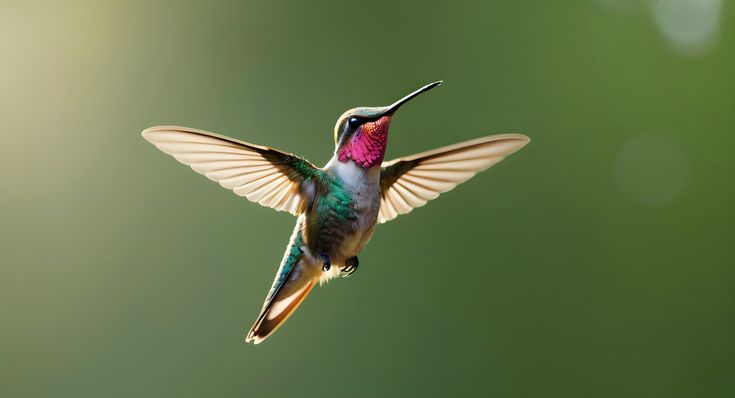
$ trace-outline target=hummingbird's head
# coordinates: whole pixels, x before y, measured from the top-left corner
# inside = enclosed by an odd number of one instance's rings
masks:
[[[393,115],[402,105],[419,95],[439,85],[441,80],[424,86],[400,99],[391,105],[382,107],[361,107],[348,110],[338,119],[334,132],[335,144],[335,152],[340,162],[347,162],[351,160],[363,168],[367,169],[382,163],[386,148],[389,125]]]

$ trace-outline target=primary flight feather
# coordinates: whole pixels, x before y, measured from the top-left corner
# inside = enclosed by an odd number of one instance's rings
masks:
[[[142,132],[143,137],[162,151],[201,174],[251,201],[298,216],[297,222],[276,276],[256,321],[246,337],[246,341],[261,342],[276,330],[302,302],[316,284],[340,275],[351,275],[359,265],[357,256],[369,241],[377,223],[385,223],[426,203],[502,160],[528,143],[530,138],[520,134],[507,134],[488,136],[385,162],[383,158],[386,150],[389,124],[396,110],[411,99],[441,83],[434,82],[415,91],[389,106],[355,108],[347,111],[338,120],[334,130],[335,147],[334,156],[322,169],[293,154],[196,129],[174,126],[151,127]]]

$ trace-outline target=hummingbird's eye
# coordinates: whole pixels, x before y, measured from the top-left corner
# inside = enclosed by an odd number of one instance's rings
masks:
[[[352,128],[357,128],[359,125],[360,127],[361,122],[358,118],[352,117],[348,120],[348,125]]]

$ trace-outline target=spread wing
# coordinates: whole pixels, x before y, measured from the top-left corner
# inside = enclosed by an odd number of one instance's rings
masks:
[[[381,203],[378,219],[379,223],[384,223],[424,205],[429,201],[448,191],[482,171],[499,162],[509,155],[526,145],[530,140],[527,136],[519,134],[504,134],[484,137],[393,160],[382,165],[381,174]]]
[[[172,156],[180,162],[237,194],[259,204],[296,215],[301,213],[306,202],[302,194],[309,191],[317,168],[309,162],[297,156],[266,147],[252,144],[200,130],[175,126],[150,127],[142,132],[143,137],[162,151]]]

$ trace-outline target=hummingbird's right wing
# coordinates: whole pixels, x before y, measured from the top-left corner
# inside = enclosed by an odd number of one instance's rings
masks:
[[[502,134],[475,139],[393,160],[382,164],[380,181],[381,187],[381,202],[378,219],[379,223],[384,223],[424,205],[429,201],[448,191],[482,171],[499,162],[509,155],[526,145],[530,140],[527,136],[519,134]]]
[[[143,137],[162,151],[172,156],[180,162],[237,194],[259,204],[296,215],[302,213],[306,202],[303,197],[304,192],[313,191],[313,179],[318,169],[305,159],[267,147],[251,144],[231,138],[195,129],[175,126],[150,127],[142,132]]]

